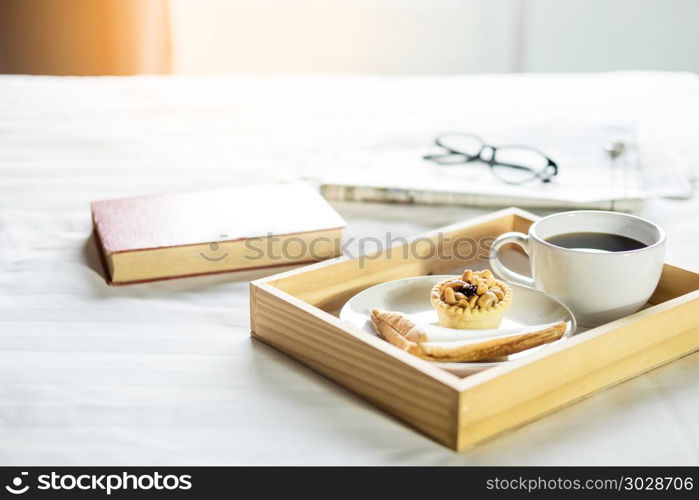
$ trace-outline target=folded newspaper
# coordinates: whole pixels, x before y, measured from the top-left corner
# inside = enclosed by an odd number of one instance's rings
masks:
[[[333,200],[481,206],[495,206],[514,205],[522,207],[600,209],[634,212],[639,211],[645,198],[659,189],[664,196],[681,196],[692,189],[656,149],[643,155],[637,139],[637,126],[627,123],[610,125],[586,122],[565,124],[542,124],[525,127],[497,128],[488,133],[478,133],[486,142],[494,145],[525,144],[537,147],[559,164],[559,174],[548,184],[537,180],[521,185],[507,185],[493,176],[487,164],[476,162],[445,166],[421,158],[428,148],[383,147],[345,154],[333,161],[334,167],[321,178],[321,191],[326,198]],[[610,143],[624,143],[623,153],[615,158],[609,153]],[[641,161],[644,155],[649,161]]]

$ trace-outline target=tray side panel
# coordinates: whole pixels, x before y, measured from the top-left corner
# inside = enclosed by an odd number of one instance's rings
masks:
[[[539,218],[531,213],[522,211],[518,211],[514,216],[512,231],[520,232],[526,234],[528,233],[529,227]]]
[[[420,236],[407,243],[354,259],[340,259],[311,266],[257,282],[271,285],[307,303],[326,310],[340,306],[356,293],[376,284],[402,278],[430,274],[440,274],[486,257],[491,243],[500,234],[512,230],[514,217],[512,210],[508,209],[461,224],[452,226]]]
[[[451,387],[395,357],[362,341],[344,330],[328,323],[323,319],[272,294],[260,287],[251,285],[251,309],[253,336],[279,350],[371,402],[447,446],[456,448],[459,391]]]
[[[461,393],[458,449],[463,449],[507,430],[514,428],[604,389],[674,360],[699,349],[699,294],[694,293],[689,296],[676,299],[670,303],[658,306],[662,311],[644,311],[636,319],[620,320],[614,324],[587,332],[591,336],[578,343],[574,337],[570,346],[511,369],[505,368],[502,373],[494,369],[464,380],[465,385],[471,384]]]
[[[675,298],[692,292],[699,289],[699,274],[677,267],[665,263],[658,286],[653,295],[649,300],[649,304],[658,304]]]

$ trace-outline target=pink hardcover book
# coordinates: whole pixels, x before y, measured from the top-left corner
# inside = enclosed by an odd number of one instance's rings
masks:
[[[303,183],[248,186],[209,191],[98,201],[91,204],[94,227],[110,283],[121,284],[318,261],[339,255],[345,222],[314,188]]]

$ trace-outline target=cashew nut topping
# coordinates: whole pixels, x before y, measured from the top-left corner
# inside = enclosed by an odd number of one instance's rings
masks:
[[[504,300],[506,296],[501,283],[497,281],[492,272],[487,269],[483,271],[474,271],[466,269],[463,273],[460,279],[449,280],[442,285],[440,291],[440,297],[443,302],[451,306],[455,305],[459,307],[472,309],[476,308],[489,309],[493,307],[500,301]]]
[[[484,294],[480,296],[477,302],[478,306],[483,309],[491,308],[495,304],[498,302],[497,296],[492,292],[489,291]]]

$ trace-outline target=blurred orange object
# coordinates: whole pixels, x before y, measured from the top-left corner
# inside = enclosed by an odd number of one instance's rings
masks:
[[[0,73],[48,74],[55,75],[123,75],[145,73],[165,73],[170,71],[170,37],[168,0],[0,0]]]

